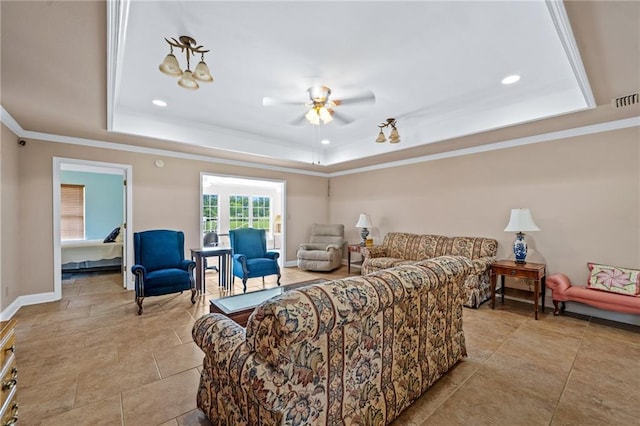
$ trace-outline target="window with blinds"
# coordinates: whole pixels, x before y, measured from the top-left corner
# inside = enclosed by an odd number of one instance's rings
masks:
[[[61,184],[61,238],[63,240],[85,239],[85,204],[84,199],[85,185]]]

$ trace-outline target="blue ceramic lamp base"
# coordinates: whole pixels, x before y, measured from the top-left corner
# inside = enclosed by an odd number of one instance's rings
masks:
[[[513,250],[515,257],[515,262],[519,264],[524,264],[526,263],[525,259],[527,254],[527,245],[524,238],[526,234],[519,232],[515,241],[514,240]]]
[[[367,228],[365,227],[361,229],[361,242],[360,244],[363,248],[366,244],[366,240],[369,234],[369,232]]]

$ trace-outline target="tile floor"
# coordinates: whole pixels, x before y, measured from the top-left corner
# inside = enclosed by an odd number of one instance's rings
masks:
[[[208,299],[225,295],[218,293],[216,273],[207,272],[208,294],[192,306],[187,293],[145,299],[143,316],[137,316],[132,292],[121,289],[119,274],[94,274],[76,275],[64,281],[62,301],[24,307],[16,314],[17,356],[19,379],[20,425],[210,425],[196,406],[195,398],[203,355],[191,338],[191,327],[196,317],[208,312]],[[640,328],[583,317],[554,317],[548,308],[538,321],[533,320],[531,305],[509,301],[492,311],[487,302],[479,310],[464,309],[465,330],[469,357],[457,365],[396,420],[396,425],[637,425],[640,412]],[[281,283],[287,284],[315,278],[340,278],[348,275],[344,267],[333,273],[307,273],[294,268],[284,268]],[[252,279],[248,285],[249,290],[263,288],[261,279]],[[275,285],[275,279],[267,278],[266,287]],[[242,292],[237,279],[235,293]]]

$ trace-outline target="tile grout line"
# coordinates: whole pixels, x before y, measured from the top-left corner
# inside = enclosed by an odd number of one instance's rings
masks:
[[[580,344],[577,349],[570,367],[569,372],[564,382],[564,384],[556,403],[551,417],[549,425],[553,425],[553,421],[557,414],[557,410],[558,406],[564,395],[570,379],[573,374],[576,361],[578,355],[584,343],[584,337],[586,333],[587,328],[591,322],[591,316],[589,318],[586,328],[585,326],[585,331],[580,338]]]

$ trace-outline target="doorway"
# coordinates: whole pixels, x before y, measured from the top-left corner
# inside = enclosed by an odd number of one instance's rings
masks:
[[[63,181],[63,176],[68,176],[74,173],[78,176],[83,176],[91,182],[102,179],[121,181],[121,189],[111,193],[117,210],[121,209],[121,213],[112,214],[108,225],[102,224],[102,231],[94,230],[100,227],[98,222],[106,220],[103,214],[99,214],[100,219],[92,219],[92,223],[86,225],[82,240],[96,240],[97,242],[106,237],[105,229],[121,225],[122,259],[122,284],[124,288],[133,289],[133,277],[130,271],[130,267],[133,263],[133,239],[131,231],[132,227],[132,166],[119,164],[76,159],[53,157],[53,228],[54,290],[55,298],[59,300],[62,296],[62,265],[63,261],[61,219],[62,221],[61,198],[61,185]],[[107,195],[99,189],[92,189],[94,198],[103,201]],[[85,204],[84,208],[96,211],[105,210],[105,205],[97,206],[89,206]],[[121,223],[110,223],[121,219]],[[96,214],[91,217],[95,218]]]
[[[200,234],[203,239],[208,232],[215,232],[219,237],[219,245],[228,246],[228,232],[232,229],[251,227],[265,229],[267,237],[267,250],[280,252],[279,263],[282,268],[286,257],[286,181],[272,180],[224,175],[219,175],[201,172],[201,225]]]

